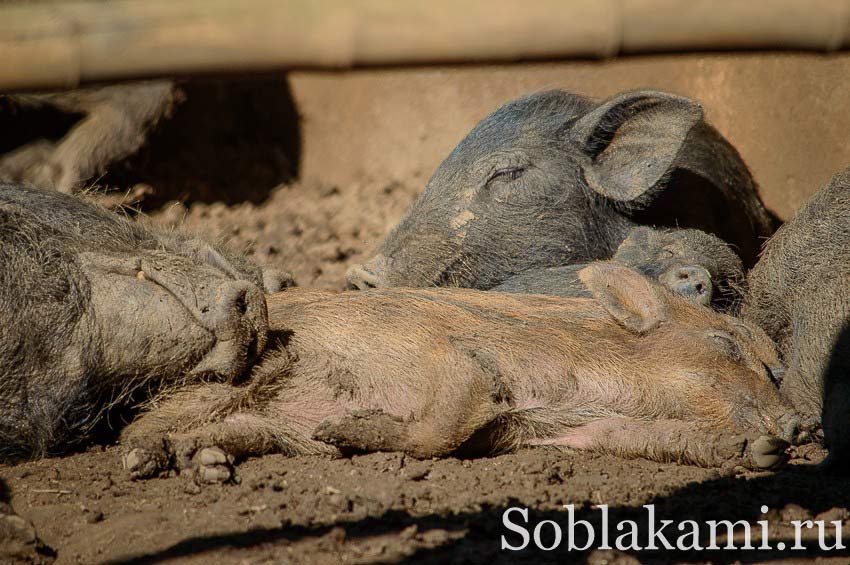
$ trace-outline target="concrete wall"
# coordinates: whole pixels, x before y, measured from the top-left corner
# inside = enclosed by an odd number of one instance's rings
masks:
[[[600,98],[627,89],[658,88],[690,96],[704,103],[708,119],[738,148],[760,185],[765,204],[785,219],[813,192],[850,162],[850,54],[822,55],[788,53],[737,53],[733,54],[697,54],[633,57],[603,62],[560,62],[512,65],[363,70],[343,73],[293,72],[290,83],[302,118],[303,144],[302,177],[333,183],[347,183],[353,178],[399,180],[423,185],[441,160],[477,121],[507,100],[532,91],[551,88],[562,88]]]

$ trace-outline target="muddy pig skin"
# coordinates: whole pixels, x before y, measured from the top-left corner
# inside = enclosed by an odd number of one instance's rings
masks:
[[[489,290],[515,275],[529,270],[609,259],[634,225],[693,228],[715,234],[735,247],[747,267],[754,265],[761,241],[773,233],[774,223],[759,198],[751,175],[735,149],[704,121],[702,107],[693,100],[658,91],[627,92],[598,103],[568,92],[554,90],[529,95],[508,103],[477,124],[435,171],[422,194],[367,262],[349,270],[349,288],[454,286]]]
[[[0,183],[0,334],[0,459],[43,456],[82,441],[107,407],[131,395],[142,386],[153,391],[162,383],[213,375],[226,379],[239,377],[264,348],[268,329],[266,306],[262,288],[264,278],[274,282],[280,277],[267,276],[247,261],[177,232],[161,233],[70,195]]]
[[[850,168],[834,177],[828,185],[812,197],[776,234],[766,245],[758,263],[748,276],[749,291],[743,310],[745,317],[763,328],[778,343],[787,371],[780,388],[783,394],[812,424],[822,423],[825,443],[830,453],[824,465],[837,472],[850,473],[850,341],[850,196]]]
[[[612,260],[637,270],[671,290],[698,304],[712,307],[719,311],[731,311],[738,304],[744,276],[741,260],[727,244],[715,236],[698,230],[656,229],[640,226],[631,230],[614,255]],[[583,263],[572,265],[531,270],[514,276],[491,290],[503,292],[544,294],[568,297],[591,297],[590,293],[579,280],[578,274],[587,264]]]
[[[378,289],[362,292],[289,291],[269,296],[270,326],[279,346],[263,360],[246,386],[215,384],[188,387],[164,399],[124,431],[125,465],[134,477],[152,476],[173,464],[211,480],[226,478],[231,458],[277,451],[294,454],[397,450],[419,458],[500,453],[524,446],[553,445],[709,466],[733,463],[769,468],[781,462],[785,443],[776,436],[793,434],[796,418],[781,400],[768,372],[778,364],[773,344],[760,329],[692,303],[620,264],[599,262],[578,273],[595,298],[577,299],[456,289]]]

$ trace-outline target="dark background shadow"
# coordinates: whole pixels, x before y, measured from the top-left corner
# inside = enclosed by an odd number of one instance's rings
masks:
[[[850,321],[844,320],[843,328],[833,346],[823,383],[823,401],[822,422],[826,444],[831,451],[827,461],[830,472],[846,474],[850,473]],[[835,307],[839,308],[841,304],[836,302]]]
[[[175,81],[183,95],[170,118],[163,118],[148,134],[146,142],[138,152],[124,160],[111,163],[101,177],[86,180],[86,186],[127,191],[139,183],[150,185],[154,190],[145,194],[141,208],[153,209],[172,199],[186,202],[261,203],[274,187],[298,177],[302,143],[299,118],[287,76],[282,72],[227,76],[199,77]],[[29,105],[11,97],[0,96],[0,155],[40,139],[57,142],[85,115],[77,113],[69,113],[45,104]]]
[[[260,74],[225,77],[201,77],[177,83],[186,99],[177,106],[172,118],[162,121],[152,133],[143,148],[135,155],[122,162],[114,163],[97,184],[108,187],[128,188],[137,183],[150,184],[156,192],[144,199],[144,207],[150,209],[172,199],[184,202],[260,203],[265,200],[273,187],[298,177],[301,154],[301,136],[299,119],[287,76],[283,73]]]

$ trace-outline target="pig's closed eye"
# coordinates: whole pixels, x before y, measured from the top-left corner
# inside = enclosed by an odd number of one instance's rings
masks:
[[[508,182],[516,180],[521,177],[525,170],[523,167],[508,167],[506,168],[498,169],[492,173],[487,182],[488,186],[491,182],[497,181]]]

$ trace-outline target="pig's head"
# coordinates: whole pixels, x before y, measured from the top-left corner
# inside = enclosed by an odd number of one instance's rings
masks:
[[[744,276],[741,260],[728,244],[716,236],[698,230],[686,229],[656,229],[640,226],[631,230],[612,258],[625,265],[635,268],[649,277],[660,282],[669,289],[701,305],[714,307],[722,311],[728,310],[739,302]]]
[[[642,402],[642,412],[664,417],[695,421],[719,429],[732,427],[742,431],[757,431],[793,441],[800,420],[779,395],[777,383],[783,371],[774,344],[760,328],[736,318],[701,307],[661,286],[636,271],[614,262],[596,262],[579,272],[579,277],[600,304],[619,325],[639,338],[624,360],[626,367],[635,367],[643,386],[636,387],[646,392]]]
[[[0,443],[37,453],[53,449],[68,431],[88,424],[110,400],[144,386],[155,389],[160,383],[189,376],[231,379],[238,377],[265,346],[268,324],[260,272],[245,272],[207,244],[173,234],[158,234],[117,215],[63,194],[0,185],[0,317],[4,329],[0,338]]]
[[[518,272],[610,257],[634,224],[633,215],[659,208],[646,218],[659,225],[694,227],[688,221],[711,225],[721,200],[720,211],[743,209],[756,215],[764,213],[746,168],[732,148],[704,124],[702,107],[690,99],[655,91],[638,91],[619,95],[600,104],[560,90],[530,95],[508,103],[476,125],[437,169],[420,197],[382,243],[373,259],[349,271],[349,288],[393,286],[456,286],[489,289]],[[698,172],[687,177],[690,181],[700,175],[701,160],[692,158],[692,149],[702,154],[724,154],[714,162],[721,175],[706,174],[703,183],[713,207],[692,195],[680,202],[661,197],[673,180],[682,180],[679,163],[685,163]],[[751,201],[745,206],[731,200],[734,190],[743,191]],[[727,160],[741,165],[729,174],[722,164]],[[753,220],[745,217],[742,224],[753,238]],[[690,219],[685,215],[699,201],[699,214]],[[683,192],[683,182],[665,192]]]

